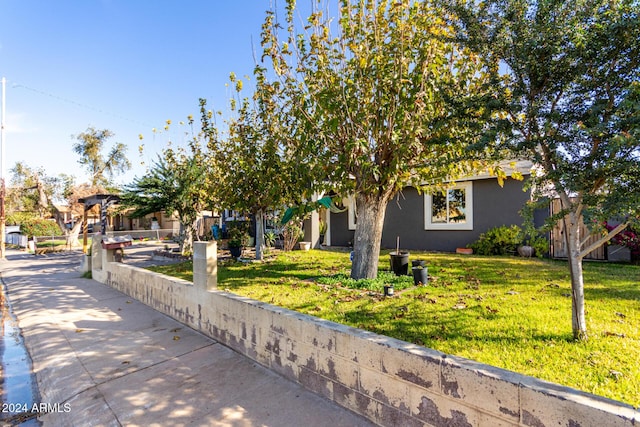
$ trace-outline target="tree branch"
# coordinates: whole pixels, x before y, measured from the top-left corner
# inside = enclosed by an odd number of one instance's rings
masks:
[[[592,251],[598,248],[610,240],[626,228],[629,222],[625,222],[620,224],[604,236],[585,248],[580,251],[579,258],[581,259],[583,258]]]

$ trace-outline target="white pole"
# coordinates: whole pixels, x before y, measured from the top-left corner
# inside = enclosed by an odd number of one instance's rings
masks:
[[[0,157],[1,155],[0,164],[0,179],[5,179],[5,122],[6,100],[5,94],[6,90],[6,79],[4,76],[2,79],[2,108],[1,121],[0,144]]]
[[[6,100],[5,95],[6,83],[6,79],[4,76],[1,81],[2,85],[2,97],[1,104],[0,127],[0,186],[1,184],[0,193],[0,259],[5,259],[6,248],[5,245],[5,198],[6,194],[5,177],[5,120]]]

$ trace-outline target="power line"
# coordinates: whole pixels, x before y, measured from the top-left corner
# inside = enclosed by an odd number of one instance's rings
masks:
[[[38,94],[52,98],[65,103],[71,104],[84,109],[93,111],[110,116],[133,123],[145,126],[151,128],[155,127],[154,126],[144,122],[107,111],[100,108],[95,107],[72,100],[64,97],[47,92],[42,90],[33,88],[22,84],[14,83],[11,88],[22,88]]]

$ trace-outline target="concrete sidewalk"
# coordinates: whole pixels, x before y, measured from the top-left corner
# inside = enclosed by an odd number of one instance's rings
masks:
[[[40,393],[40,401],[55,410],[39,417],[44,426],[175,426],[186,425],[231,426],[370,426],[370,422],[300,387],[224,346],[111,288],[89,279],[82,279],[79,272],[80,256],[78,252],[40,256],[8,251],[7,260],[0,262],[0,270],[32,360]]]

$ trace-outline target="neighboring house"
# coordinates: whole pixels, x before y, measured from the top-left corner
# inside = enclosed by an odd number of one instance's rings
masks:
[[[127,215],[127,212],[117,214],[113,216],[109,224],[114,231],[127,231],[150,230],[156,227],[163,230],[172,230],[176,233],[179,229],[179,223],[177,218],[162,211],[147,215],[140,218],[132,218]],[[153,226],[154,220],[157,225]]]
[[[70,207],[65,205],[55,205],[56,210],[57,210],[61,217],[62,222],[66,224],[68,228],[72,228],[74,219],[73,213]]]
[[[171,234],[178,235],[180,231],[180,223],[178,219],[175,215],[169,215],[165,212],[161,211],[138,218],[132,218],[128,216],[126,212],[115,215],[109,217],[109,231],[134,231],[153,230],[157,229],[166,232],[169,230]],[[196,231],[199,236],[204,236],[211,233],[211,226],[220,222],[216,213],[211,211],[202,211],[198,220]]]
[[[419,194],[415,188],[407,187],[388,204],[386,212],[381,244],[382,248],[391,249],[396,247],[398,237],[401,249],[454,252],[457,248],[464,247],[477,240],[480,234],[494,227],[505,225],[522,225],[524,220],[519,212],[530,198],[530,191],[524,191],[524,185],[531,172],[531,164],[527,162],[518,162],[515,169],[525,177],[522,182],[508,177],[501,188],[496,178],[486,174],[471,177],[458,181],[447,191],[446,195],[441,192]],[[351,246],[357,220],[357,210],[351,197],[348,202],[348,211],[341,213],[328,213],[329,237],[327,243],[333,246]],[[547,213],[541,212],[536,215],[536,224],[541,226]]]

